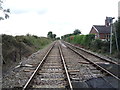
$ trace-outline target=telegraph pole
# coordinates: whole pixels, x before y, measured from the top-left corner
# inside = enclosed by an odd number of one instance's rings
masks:
[[[110,24],[111,28],[110,39],[110,55],[112,52],[112,23]]]
[[[112,30],[113,28],[112,27],[113,23],[113,19],[116,19],[113,17],[108,17],[108,20],[110,24],[111,29],[110,38],[110,54],[112,54],[112,34],[113,36]]]

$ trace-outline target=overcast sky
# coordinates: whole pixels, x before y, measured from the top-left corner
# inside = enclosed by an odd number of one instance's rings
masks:
[[[118,12],[118,1],[120,0],[4,0],[4,7],[6,8],[10,8],[11,12],[10,17],[9,19],[2,21],[0,21],[0,34],[3,33],[13,35],[25,35],[28,33],[40,36],[47,36],[47,34],[50,30],[51,31],[59,36],[66,34],[71,33],[76,29],[79,29],[82,33],[83,34],[88,34],[93,24],[94,25],[104,25],[106,16],[115,17],[116,17],[117,20]]]

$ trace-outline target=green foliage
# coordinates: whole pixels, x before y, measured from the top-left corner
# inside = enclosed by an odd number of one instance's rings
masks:
[[[115,22],[115,26],[117,35],[118,44],[119,50],[120,52],[120,18],[119,16],[118,21]]]
[[[108,41],[102,41],[98,39],[95,39],[95,35],[93,34],[83,35],[79,35],[75,32],[78,32],[78,30],[75,30],[73,34],[68,34],[61,36],[61,40],[62,39],[68,42],[75,44],[79,44],[86,48],[90,49],[97,52],[102,53],[109,54],[110,52],[110,42]],[[113,36],[112,40],[113,38],[112,43],[112,55],[119,58],[120,56],[120,16],[119,18],[114,24],[115,27],[114,27],[116,30],[118,44],[119,52],[117,50],[116,45],[115,34],[114,32]]]
[[[56,38],[56,34],[53,34],[52,37],[53,38],[55,39]]]
[[[32,41],[29,41],[27,38],[23,38],[22,42],[23,42],[28,45],[30,46],[34,45],[30,42]]]
[[[34,35],[32,36],[36,38],[36,39],[39,38],[38,36]]]
[[[96,40],[92,41],[91,45],[91,49],[94,51],[96,51],[100,53],[109,53],[109,45],[110,47],[109,42],[100,40],[101,39],[94,39]]]
[[[60,37],[57,37],[56,40],[60,40]]]
[[[49,31],[47,35],[48,38],[52,38],[52,31]]]
[[[91,50],[96,51],[102,53],[106,53],[107,52],[108,54],[109,50],[109,42],[105,41],[101,41],[100,39],[95,39],[95,35],[93,34],[89,34],[87,35],[74,35],[66,38],[65,40],[68,42],[75,44],[79,44],[89,49],[93,49]]]
[[[18,36],[15,38],[20,40],[19,41],[23,42],[28,45],[30,46],[34,46],[37,50],[43,48],[44,45],[45,47],[45,45],[50,43],[51,40],[44,37],[40,37],[33,35],[34,36],[30,35],[27,34],[27,36]]]
[[[52,34],[54,33],[51,31],[49,31],[47,35],[48,38],[55,40],[56,38],[56,34]]]
[[[87,47],[90,48],[90,46],[91,42],[95,39],[95,35],[93,34],[89,34],[84,36],[82,44]]]
[[[4,44],[7,48],[10,48],[12,46],[16,46],[17,44],[17,42],[15,38],[10,35],[4,35],[6,34],[2,35],[2,43],[4,48]]]
[[[4,15],[5,16],[0,16],[0,20],[8,19],[9,17],[8,13],[10,13],[10,9],[3,9],[2,4],[3,4],[3,0],[0,0],[0,10]]]
[[[81,34],[81,31],[78,29],[74,29],[76,30],[72,33],[75,35]]]
[[[73,43],[78,44],[83,44],[83,41],[84,35],[75,35],[73,41]]]
[[[96,50],[101,49],[102,43],[103,42],[99,39],[95,39],[97,40],[92,41],[91,46],[91,48],[96,49]]]
[[[34,52],[44,47],[50,43],[51,41],[50,39],[43,37],[39,37],[34,35],[32,36],[33,35],[20,36],[16,36],[14,37],[10,35],[7,35],[3,34],[2,37],[2,49],[3,57],[4,59],[7,63],[12,61],[16,61],[17,58],[19,60],[20,59],[20,55],[24,57],[27,57]]]
[[[71,37],[67,37],[66,40],[67,41],[74,44],[80,44],[85,46],[90,47],[90,45],[93,39],[94,40],[95,39],[95,35],[93,34],[90,34],[86,35],[74,35],[72,40]]]
[[[61,35],[61,39],[65,40],[67,37],[73,36],[73,34],[67,34],[62,36]]]

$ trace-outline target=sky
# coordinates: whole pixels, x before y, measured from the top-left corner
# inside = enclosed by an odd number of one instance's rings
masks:
[[[0,21],[0,34],[19,35],[25,35],[29,33],[30,34],[35,35],[42,36],[46,37],[48,32],[51,31],[59,37],[66,34],[73,33],[73,32],[75,29],[79,29],[82,33],[83,34],[87,34],[89,33],[92,26],[93,25],[104,25],[106,16],[111,17],[115,17],[115,20],[117,20],[118,14],[118,1],[120,0],[4,0],[3,8],[10,8],[11,12],[10,14],[10,18],[2,21]],[[0,15],[2,15],[1,13],[0,11]]]

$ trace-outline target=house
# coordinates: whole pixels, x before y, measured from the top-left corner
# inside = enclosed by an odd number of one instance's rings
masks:
[[[110,32],[111,32],[111,27],[110,24],[107,22],[107,20],[105,20],[105,25],[93,25],[92,28],[91,27],[90,34],[95,34],[95,39],[100,39],[104,41],[109,41],[110,40]],[[107,19],[107,18],[106,18]]]

